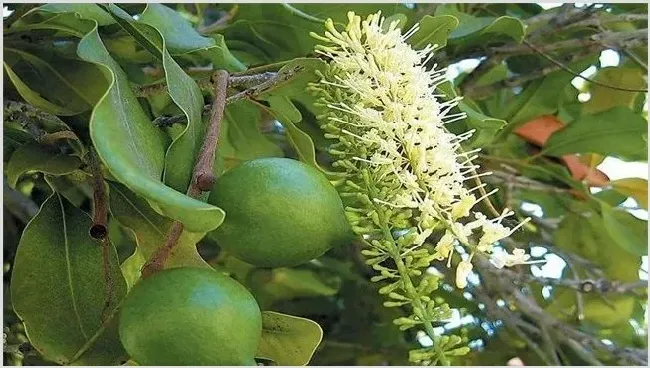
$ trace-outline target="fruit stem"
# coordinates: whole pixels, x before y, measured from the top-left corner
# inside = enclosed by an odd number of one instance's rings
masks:
[[[205,134],[202,147],[195,164],[191,182],[187,191],[187,195],[193,198],[198,199],[203,192],[211,190],[216,178],[213,172],[213,167],[222,120],[223,120],[229,76],[228,72],[224,70],[216,70],[211,77],[214,87],[215,95],[211,105],[210,121]],[[143,278],[148,276],[164,268],[166,262],[179,240],[184,228],[183,224],[179,221],[174,221],[167,233],[165,243],[154,253],[142,268],[141,273]]]

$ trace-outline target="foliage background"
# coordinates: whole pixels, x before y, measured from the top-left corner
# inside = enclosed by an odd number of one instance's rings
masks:
[[[441,46],[431,63],[478,66],[452,74],[453,80],[441,89],[449,96],[465,96],[459,107],[469,118],[448,127],[453,131],[478,130],[468,148],[483,147],[479,160],[484,170],[495,172],[485,180],[502,191],[491,199],[495,208],[513,207],[520,217],[533,216],[531,224],[500,245],[506,249],[521,247],[560,266],[551,278],[547,266],[523,266],[501,271],[488,264],[477,264],[470,287],[460,292],[446,282],[435,294],[455,308],[454,318],[437,329],[461,335],[473,351],[453,362],[459,365],[503,365],[515,356],[528,365],[642,364],[647,361],[647,271],[639,271],[642,257],[647,257],[647,212],[630,211],[630,206],[647,211],[647,181],[639,179],[610,180],[596,168],[606,157],[647,163],[647,19],[646,4],[594,4],[578,7],[569,4],[546,10],[536,4],[186,4],[109,6],[49,4],[44,6],[7,4],[13,14],[4,19],[3,227],[5,364],[60,364],[81,358],[83,362],[113,364],[125,359],[100,327],[100,346],[69,353],[61,342],[43,357],[38,341],[28,342],[14,306],[40,318],[67,308],[33,299],[34,293],[56,288],[56,278],[67,266],[52,262],[62,255],[57,248],[34,249],[22,264],[37,285],[12,279],[16,251],[25,226],[53,191],[60,193],[63,216],[40,219],[30,234],[56,244],[59,221],[72,220],[70,230],[85,234],[93,197],[87,151],[92,142],[105,166],[110,195],[109,253],[113,297],[119,298],[137,278],[140,265],[160,245],[171,218],[182,220],[190,230],[181,241],[181,253],[171,264],[205,264],[230,273],[253,292],[262,308],[317,321],[324,335],[310,362],[319,365],[356,365],[407,364],[408,350],[429,342],[416,331],[400,332],[392,322],[401,311],[383,307],[377,284],[368,281],[374,272],[364,262],[357,245],[332,250],[317,260],[294,268],[258,269],[230,257],[204,232],[215,226],[205,218],[219,218],[219,210],[179,194],[186,190],[205,121],[200,115],[204,100],[210,100],[209,75],[214,68],[247,74],[278,71],[287,77],[228,106],[219,142],[217,174],[245,160],[271,156],[292,157],[327,168],[326,141],[315,122],[318,109],[303,88],[325,64],[312,52],[316,42],[308,32],[322,33],[322,19],[331,18],[344,25],[348,9],[364,16],[381,9],[385,16],[403,21],[405,30],[418,21],[421,29],[409,42],[418,48],[430,43]],[[73,326],[45,325],[40,344],[54,334],[70,336],[70,346],[85,342],[83,335],[74,337]],[[100,275],[101,258],[98,246],[86,239],[70,250],[84,253]],[[267,351],[280,364],[301,364],[314,346],[307,346],[295,357]],[[103,290],[89,292],[89,313],[102,314]],[[294,324],[287,344],[295,344],[314,331]],[[603,66],[599,57],[604,50],[613,50],[620,56],[618,66]],[[590,81],[572,82],[578,73],[587,70]],[[189,123],[166,126],[176,116]],[[81,277],[93,270],[71,267]],[[453,281],[443,266],[435,270]],[[212,216],[197,215],[199,210],[212,211]],[[9,285],[24,291],[9,293]]]

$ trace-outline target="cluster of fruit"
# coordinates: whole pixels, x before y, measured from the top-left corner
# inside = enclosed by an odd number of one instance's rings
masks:
[[[119,329],[121,341],[133,360],[142,365],[256,365],[254,358],[260,339],[262,328],[261,312],[255,299],[244,286],[233,279],[215,270],[182,267],[164,270],[138,282],[127,296],[120,313]],[[346,218],[341,200],[336,190],[322,173],[298,161],[284,158],[266,158],[246,162],[222,175],[211,192],[209,202],[222,208],[226,213],[225,221],[213,234],[221,247],[239,259],[259,267],[285,267],[298,265],[320,256],[332,247],[347,243],[353,236]]]

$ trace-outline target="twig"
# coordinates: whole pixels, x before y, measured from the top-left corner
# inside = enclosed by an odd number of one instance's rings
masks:
[[[647,29],[640,29],[635,31],[623,32],[606,32],[593,35],[588,38],[572,39],[548,44],[541,46],[536,46],[537,50],[544,52],[548,52],[566,49],[578,49],[591,46],[612,43],[616,44],[620,43],[636,41],[643,41],[648,39]],[[531,48],[524,43],[523,45],[515,44],[493,47],[490,52],[494,54],[501,54],[509,56],[523,54],[528,54]]]
[[[517,188],[531,190],[554,193],[565,193],[571,190],[567,188],[561,188],[542,183],[534,180],[527,177],[514,174],[510,174],[505,172],[493,170],[491,175],[484,178],[484,181],[494,184],[505,183],[513,188]]]
[[[226,104],[226,93],[228,85],[229,73],[223,70],[218,70],[213,75],[212,80],[215,90],[215,96],[211,108],[211,113],[210,122],[205,135],[201,151],[195,164],[192,179],[186,194],[193,198],[198,198],[202,192],[210,190],[214,182],[215,178],[213,171],[213,167],[220,129]],[[150,258],[142,268],[142,277],[147,277],[163,268],[170,254],[177,244],[183,231],[184,225],[179,221],[174,221],[167,234],[165,242]]]
[[[100,163],[95,150],[91,148],[88,154],[88,163],[92,174],[93,200],[93,222],[89,230],[89,235],[96,240],[102,240],[106,238],[108,234],[107,221],[108,215],[107,194],[103,176],[101,169]]]
[[[599,337],[593,336],[574,328],[573,326],[566,324],[547,313],[532,299],[528,296],[521,292],[521,288],[513,282],[513,272],[509,270],[497,269],[490,264],[485,257],[478,255],[473,259],[475,264],[483,276],[491,276],[489,284],[491,288],[497,289],[507,298],[514,302],[519,310],[529,318],[535,320],[538,325],[543,325],[550,332],[554,334],[556,339],[569,343],[570,340],[574,340],[583,345],[588,345],[596,349],[608,352],[620,360],[634,364],[646,366],[647,362],[647,351],[642,354],[638,351],[633,350],[629,348],[621,348],[617,346],[604,343]]]
[[[240,87],[249,88],[266,82],[276,77],[278,73],[274,72],[263,72],[258,74],[238,76],[231,76],[229,80],[229,87]]]
[[[527,41],[524,40],[523,43],[530,48],[535,51],[548,60],[562,69],[575,76],[583,79],[593,84],[597,85],[611,89],[622,91],[633,92],[648,92],[648,89],[640,89],[626,88],[612,85],[600,82],[589,78],[582,75],[578,72],[574,71],[567,66],[560,62],[555,59]],[[647,29],[645,29],[646,35],[647,38]]]
[[[562,69],[556,65],[552,65],[543,68],[537,71],[510,77],[492,84],[481,86],[477,86],[470,83],[464,83],[463,94],[466,96],[479,99],[493,95],[498,91],[504,88],[511,88],[520,86],[530,81],[545,77],[549,74]],[[601,49],[601,47],[591,47],[582,52],[571,55],[569,60],[565,61],[567,63],[571,63],[587,56]]]

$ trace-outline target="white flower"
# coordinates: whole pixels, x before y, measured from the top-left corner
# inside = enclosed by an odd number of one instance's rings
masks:
[[[500,269],[504,267],[511,267],[516,265],[542,263],[546,260],[529,261],[530,255],[526,254],[524,249],[515,248],[511,255],[506,252],[500,252],[492,255],[490,260],[492,264],[496,267]]]
[[[465,260],[460,262],[457,266],[456,275],[456,286],[461,289],[465,288],[467,285],[467,279],[473,268],[472,264],[469,260]]]
[[[337,30],[333,22],[328,19],[324,36],[311,34],[325,44],[317,46],[316,51],[328,59],[330,68],[319,83],[312,84],[310,88],[320,95],[320,102],[329,108],[321,120],[328,137],[339,138],[332,148],[341,158],[337,165],[358,188],[366,188],[375,210],[382,207],[386,211],[402,210],[412,214],[409,225],[420,229],[414,245],[419,246],[438,226],[446,228],[446,232],[435,248],[434,258],[450,262],[456,240],[471,252],[477,251],[491,253],[494,243],[512,234],[519,226],[512,229],[501,225],[501,220],[513,213],[508,211],[492,221],[481,213],[472,213],[473,206],[495,191],[478,198],[470,193],[481,186],[469,190],[464,186],[469,180],[489,173],[476,173],[477,166],[472,163],[478,150],[463,153],[460,149],[461,142],[471,138],[473,130],[457,135],[448,132],[444,124],[465,118],[464,113],[450,113],[461,98],[441,101],[435,87],[445,81],[445,70],[433,68],[428,71],[425,66],[432,56],[432,46],[428,45],[421,50],[415,50],[405,41],[418,30],[418,24],[402,35],[396,20],[387,25],[379,12],[364,19],[349,11],[347,28],[343,31]],[[471,259],[458,265],[457,286],[466,285],[465,277],[471,270]]]

